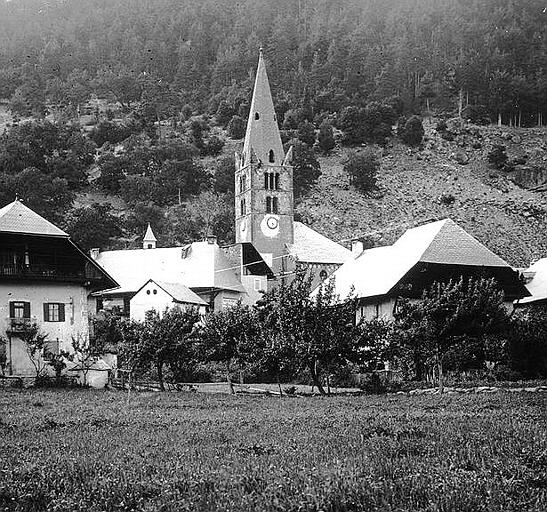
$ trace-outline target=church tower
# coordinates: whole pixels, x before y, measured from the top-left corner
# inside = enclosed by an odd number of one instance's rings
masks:
[[[277,276],[287,271],[287,244],[294,244],[293,207],[293,171],[289,163],[291,156],[291,148],[285,156],[278,127],[263,56],[261,48],[242,154],[236,153],[235,194],[236,242],[251,242]]]

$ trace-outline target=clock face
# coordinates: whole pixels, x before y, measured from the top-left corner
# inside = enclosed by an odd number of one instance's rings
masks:
[[[279,215],[268,214],[270,215],[265,215],[261,222],[260,227],[263,235],[269,238],[273,238],[279,235]]]
[[[271,229],[276,229],[278,225],[278,220],[274,217],[269,217],[266,222],[268,227]]]

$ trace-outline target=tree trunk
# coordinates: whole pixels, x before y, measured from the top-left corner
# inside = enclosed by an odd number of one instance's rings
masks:
[[[497,124],[499,128],[500,127],[502,126],[502,117],[501,113],[498,113],[498,120]]]
[[[230,370],[230,366],[229,361],[226,366],[226,376],[228,385],[230,390],[230,394],[235,395],[235,390],[231,379]]]
[[[276,373],[276,378],[278,386],[279,392],[279,393],[280,398],[283,394],[280,381],[279,374],[280,373]]]
[[[329,374],[327,374],[326,377],[327,391],[327,393],[330,397],[331,393],[330,382]]]
[[[460,87],[459,93],[458,108],[458,117],[461,118],[463,107],[463,91]]]
[[[324,396],[326,393],[322,385],[318,376],[317,367],[316,361],[309,365],[309,367],[310,373],[314,384],[317,388],[320,394]]]
[[[158,378],[160,389],[160,391],[165,391],[165,388],[163,380],[163,363],[159,362],[161,363],[157,363],[156,367],[157,369]]]
[[[440,394],[442,394],[444,389],[443,376],[442,360],[438,352],[437,353],[437,358],[436,356],[437,361],[438,381],[438,389]]]

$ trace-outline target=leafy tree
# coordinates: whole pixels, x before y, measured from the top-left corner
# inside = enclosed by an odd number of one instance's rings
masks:
[[[364,109],[356,106],[348,106],[342,110],[337,120],[337,127],[344,132],[344,136],[342,140],[345,145],[353,145],[363,143],[366,139],[366,115]]]
[[[215,193],[224,193],[228,192],[235,193],[235,161],[234,156],[228,155],[220,158],[215,165],[213,186]]]
[[[120,193],[120,183],[126,178],[126,170],[128,166],[128,159],[122,156],[118,157],[110,153],[101,156],[97,163],[100,173],[97,183],[101,189],[108,193],[115,194]]]
[[[140,202],[150,202],[153,196],[153,183],[152,179],[146,176],[136,175],[130,175],[120,182],[120,195],[129,205],[134,205]]]
[[[227,131],[228,135],[230,138],[238,140],[244,138],[246,129],[245,121],[240,116],[234,115],[228,124]]]
[[[217,121],[221,126],[225,127],[230,121],[233,117],[235,113],[233,108],[224,100],[219,103],[219,105],[215,116]]]
[[[446,283],[435,283],[423,293],[422,298],[417,302],[403,301],[396,316],[397,327],[403,332],[402,343],[413,350],[418,349],[422,355],[427,355],[426,364],[434,365],[437,371],[439,391],[443,391],[444,380],[443,373],[446,360],[474,340],[483,342],[486,335],[502,332],[507,328],[507,312],[504,306],[504,294],[498,288],[494,279],[472,278],[466,280],[462,278],[458,281],[451,280]]]
[[[110,205],[106,204],[93,203],[89,206],[74,209],[70,213],[66,228],[67,232],[71,235],[72,240],[78,244],[85,251],[96,247],[105,248],[109,246],[113,240],[121,235],[120,221],[116,216],[112,215]]]
[[[45,371],[47,366],[47,362],[43,357],[44,350],[47,346],[47,339],[48,335],[42,332],[38,325],[34,323],[29,325],[25,325],[19,335],[19,337],[24,344],[27,354],[35,372],[35,379],[37,380],[42,376]]]
[[[108,120],[104,120],[94,127],[89,136],[98,147],[102,147],[106,142],[113,144],[117,144],[123,141],[133,133],[129,127]]]
[[[28,168],[16,175],[0,175],[0,204],[6,204],[14,200],[17,196],[30,208],[52,222],[59,224],[63,222],[67,210],[72,206],[74,195],[69,189],[66,180],[59,178],[52,178],[35,168]]]
[[[126,228],[137,237],[139,245],[149,223],[154,227],[154,231],[157,237],[161,238],[166,229],[166,217],[163,209],[152,202],[141,201],[135,204],[132,211],[128,216],[126,222]]]
[[[321,377],[330,373],[338,366],[347,364],[354,352],[356,334],[353,326],[354,314],[352,301],[347,301],[341,304],[337,302],[332,281],[321,287],[316,291],[315,297],[310,297],[313,276],[298,275],[290,284],[284,282],[264,295],[257,305],[265,329],[279,342],[266,347],[270,353],[269,357],[277,361],[280,366],[283,359],[289,359],[308,371],[313,382],[321,394],[326,394]]]
[[[335,142],[332,125],[325,119],[320,126],[318,137],[319,146],[327,156],[335,146]]]
[[[200,329],[201,353],[206,361],[217,361],[225,364],[227,381],[229,385],[231,394],[235,393],[230,373],[234,370],[234,364],[241,370],[249,360],[249,356],[252,352],[253,341],[259,332],[255,312],[248,306],[244,306],[239,302],[234,305],[206,315]]]
[[[380,168],[380,160],[376,152],[370,148],[366,148],[360,151],[351,153],[344,165],[344,171],[349,175],[351,183],[360,191],[365,192],[372,190],[376,187],[377,179],[377,174]]]
[[[292,146],[293,155],[291,163],[293,167],[293,184],[295,197],[300,197],[307,192],[312,185],[317,182],[321,174],[320,165],[312,149],[302,142],[298,140],[293,139],[286,146]]]
[[[298,139],[305,143],[310,147],[313,147],[316,139],[315,131],[315,127],[311,122],[307,121],[302,121],[298,126]]]
[[[117,101],[124,110],[129,110],[132,104],[140,99],[143,91],[143,80],[136,73],[125,66],[121,65],[105,67],[98,70],[94,82],[94,87],[100,95],[111,97]]]
[[[417,116],[412,116],[405,122],[404,127],[399,135],[401,139],[407,144],[413,146],[419,146],[422,142],[425,132],[423,126],[422,120]]]

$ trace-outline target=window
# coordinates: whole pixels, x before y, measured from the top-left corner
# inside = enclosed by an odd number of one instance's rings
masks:
[[[153,244],[149,243],[148,245],[147,243],[147,248],[150,249],[154,248],[153,247]]]
[[[273,197],[272,200],[272,211],[274,214],[278,214],[278,199],[277,197]]]
[[[264,188],[267,190],[278,190],[279,188],[279,173],[270,173],[266,172],[268,173],[264,173]]]
[[[19,319],[30,318],[30,303],[21,301],[19,302],[10,302],[10,318]]]
[[[269,196],[267,196],[266,199],[266,213],[272,213],[272,198]]]
[[[275,161],[275,157],[274,152],[271,148],[269,152],[269,161],[270,163],[274,163]]]
[[[254,281],[254,291],[260,291],[262,289],[261,284],[261,279],[259,278],[255,278]]]
[[[246,190],[247,186],[246,185],[246,175],[243,175],[241,178],[241,190],[242,192]]]
[[[259,120],[260,118],[260,116],[258,112],[255,112],[255,120]]]
[[[319,275],[320,279],[324,281],[328,276],[327,270],[322,269]]]
[[[275,190],[279,190],[279,173],[275,173],[275,181],[274,179]]]
[[[264,188],[267,190],[269,187],[269,173],[264,173]]]
[[[246,208],[245,199],[241,199],[240,204],[240,208],[241,216],[245,215],[246,211]]]
[[[65,322],[65,305],[62,303],[44,303],[44,322]]]

